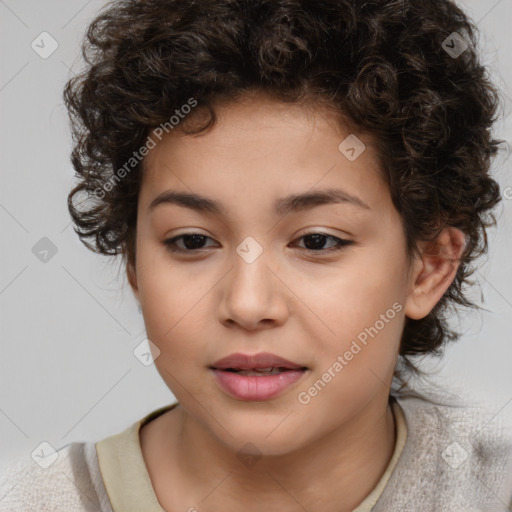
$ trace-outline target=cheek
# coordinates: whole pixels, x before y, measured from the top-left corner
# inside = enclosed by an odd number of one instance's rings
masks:
[[[302,298],[304,303],[311,308],[311,312],[317,313],[317,318],[321,320],[322,330],[338,335],[354,333],[354,329],[358,326],[362,329],[374,323],[396,302],[403,302],[406,282],[405,275],[405,262],[401,261],[398,256],[393,258],[379,257],[375,254],[369,257],[361,252],[342,261],[340,265],[327,272],[312,274],[295,281],[297,295]]]
[[[405,258],[397,251],[393,252],[389,249],[380,251],[359,251],[356,257],[345,258],[335,271],[321,277],[316,275],[300,282],[301,289],[299,294],[316,315],[305,309],[310,329],[309,336],[316,341],[314,349],[317,358],[317,370],[321,372],[333,366],[339,355],[344,358],[342,373],[357,381],[363,373],[367,378],[370,368],[377,375],[385,375],[394,368],[404,322]]]
[[[139,295],[142,306],[145,325],[148,338],[160,348],[162,360],[168,355],[173,357],[173,361],[179,361],[188,353],[193,354],[199,349],[193,340],[202,339],[198,335],[205,330],[197,321],[198,316],[205,315],[205,296],[212,287],[207,283],[193,278],[186,269],[185,265],[173,265],[168,256],[159,247],[140,251],[138,274]]]

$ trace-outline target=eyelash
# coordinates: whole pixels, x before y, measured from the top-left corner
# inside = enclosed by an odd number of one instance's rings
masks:
[[[317,250],[313,249],[301,248],[310,254],[314,254],[316,255],[321,253],[336,252],[341,250],[348,246],[352,245],[355,242],[320,232],[312,232],[303,235],[296,240],[300,240],[309,236],[318,235],[336,241],[336,245],[334,248],[322,249]],[[177,252],[193,254],[202,251],[204,248],[196,249],[182,249],[176,247],[176,242],[186,236],[191,236],[196,235],[206,239],[211,238],[205,235],[198,233],[184,233],[184,234],[174,237],[163,242],[171,252]]]

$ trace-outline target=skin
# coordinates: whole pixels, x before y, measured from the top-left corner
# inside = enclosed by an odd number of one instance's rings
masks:
[[[349,161],[337,148],[351,132],[329,111],[280,103],[259,94],[234,102],[217,106],[217,125],[208,133],[197,136],[171,131],[147,156],[138,204],[136,268],[128,267],[128,279],[141,306],[148,337],[160,351],[154,365],[180,405],[144,426],[140,432],[142,452],[157,498],[165,510],[261,510],[342,512],[353,510],[372,491],[387,467],[395,446],[395,425],[388,398],[405,317],[420,319],[429,313],[454,279],[464,242],[463,234],[455,228],[445,228],[435,242],[420,244],[421,255],[408,261],[402,223],[383,178],[370,136],[357,134],[367,147],[355,161]],[[267,401],[244,401],[231,397],[219,387],[209,366],[222,357],[235,352],[256,353],[271,352],[309,368],[306,374],[282,394]],[[298,402],[298,392],[307,391],[366,328],[372,326],[397,302],[403,307],[333,379],[307,405]],[[274,201],[289,194],[336,187],[362,199],[369,210],[348,202],[326,204],[283,216],[273,213]],[[225,215],[200,212],[175,204],[165,203],[149,211],[150,202],[164,190],[201,194],[224,205]],[[163,241],[190,232],[207,236],[189,247],[198,248],[194,254],[172,253]],[[248,235],[260,243],[263,253],[249,264],[235,250]],[[314,242],[303,235],[320,232],[354,242],[334,252],[335,241],[327,236],[309,251]],[[249,466],[237,456],[247,442],[256,446],[261,458]],[[182,239],[177,247],[186,248]]]

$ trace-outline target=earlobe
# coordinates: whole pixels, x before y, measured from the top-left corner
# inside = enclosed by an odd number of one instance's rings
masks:
[[[405,304],[405,313],[407,317],[418,320],[427,316],[442,297],[455,278],[465,246],[465,234],[455,227],[448,227],[443,229],[437,238],[433,241],[420,243],[419,246],[421,254],[417,257],[411,274],[410,291]]]

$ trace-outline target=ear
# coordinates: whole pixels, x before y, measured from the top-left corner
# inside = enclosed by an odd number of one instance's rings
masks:
[[[465,234],[455,227],[445,227],[434,241],[419,243],[420,254],[415,259],[411,272],[409,292],[405,304],[405,313],[407,317],[418,320],[427,316],[438,302],[454,280],[460,263],[460,259],[465,247]]]
[[[126,269],[128,281],[136,298],[140,305],[140,301],[138,287],[136,271],[134,267],[129,263],[128,262]]]

